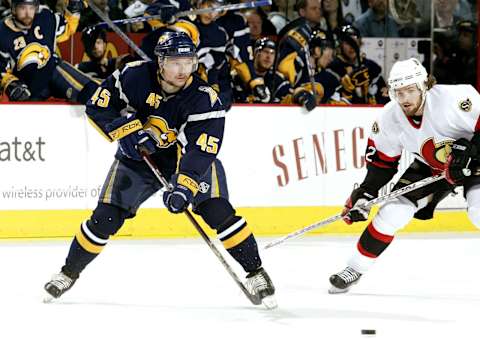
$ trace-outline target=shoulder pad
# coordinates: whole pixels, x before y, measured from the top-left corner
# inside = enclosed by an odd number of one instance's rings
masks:
[[[288,31],[287,36],[294,40],[297,43],[302,47],[308,46],[307,45],[308,43],[306,38],[299,32],[295,29],[291,29],[293,30]]]
[[[203,92],[201,93],[206,93],[209,97],[211,107],[215,107],[214,106],[218,99],[218,93],[211,87],[206,85],[202,85],[198,87],[198,91]]]

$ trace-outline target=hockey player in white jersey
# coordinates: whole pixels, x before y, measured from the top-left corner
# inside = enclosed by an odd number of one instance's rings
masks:
[[[397,169],[402,150],[412,153],[415,159],[396,184],[393,190],[430,176],[445,172],[446,178],[392,200],[383,205],[359,238],[355,251],[344,270],[330,277],[331,288],[330,293],[344,293],[364,275],[392,241],[396,232],[406,226],[412,218],[423,219],[432,219],[435,206],[457,186],[463,186],[468,208],[469,220],[480,229],[480,177],[475,174],[480,158],[480,95],[471,85],[435,85],[435,79],[428,75],[425,69],[418,60],[413,58],[395,63],[392,68],[388,80],[390,101],[373,124],[366,151],[367,173],[365,179],[351,194],[346,203],[343,213],[345,222],[349,224],[360,221],[367,221],[370,209],[360,209],[360,205],[376,197],[379,189],[392,179]]]

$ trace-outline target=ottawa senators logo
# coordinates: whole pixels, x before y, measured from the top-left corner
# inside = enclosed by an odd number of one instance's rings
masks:
[[[472,108],[472,103],[470,99],[468,98],[464,100],[463,99],[460,103],[459,101],[459,108],[464,111],[466,112],[470,112]]]
[[[51,53],[48,46],[42,45],[36,42],[27,45],[21,52],[18,57],[18,64],[17,69],[20,70],[27,66],[31,64],[37,64],[37,69],[43,68],[48,62],[51,56]]]
[[[431,167],[437,170],[443,170],[448,157],[451,152],[453,140],[449,140],[436,143],[434,142],[433,138],[428,138],[423,144],[421,148],[421,155],[427,162]]]
[[[166,120],[160,117],[154,116],[150,116],[147,121],[144,125],[144,129],[156,140],[158,148],[167,148],[176,143],[178,133],[176,129],[170,129]]]

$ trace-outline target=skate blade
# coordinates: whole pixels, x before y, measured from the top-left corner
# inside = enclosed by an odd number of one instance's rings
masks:
[[[329,294],[340,294],[347,293],[349,290],[349,288],[341,289],[334,286],[331,286],[328,291]]]
[[[272,296],[267,296],[262,299],[262,303],[266,309],[271,310],[277,308],[278,306],[277,302],[274,295],[270,295]]]

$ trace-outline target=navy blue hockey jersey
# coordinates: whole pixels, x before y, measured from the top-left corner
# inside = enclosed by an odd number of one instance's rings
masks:
[[[91,121],[106,138],[112,141],[106,126],[115,119],[128,114],[134,114],[141,122],[145,130],[149,130],[154,135],[157,142],[157,150],[152,156],[155,162],[169,174],[174,173],[179,159],[177,144],[182,147],[182,156],[178,167],[178,171],[187,175],[198,181],[208,168],[216,157],[221,147],[223,135],[225,118],[225,109],[215,90],[197,76],[192,75],[183,89],[174,94],[168,94],[163,91],[160,85],[157,71],[158,67],[156,62],[147,62],[139,61],[127,64],[121,73],[117,70],[103,82],[87,105],[86,113]],[[116,157],[126,159],[121,152],[117,152]]]

